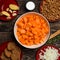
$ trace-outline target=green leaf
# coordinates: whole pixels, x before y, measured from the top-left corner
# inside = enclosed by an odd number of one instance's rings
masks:
[[[53,44],[59,41],[60,39],[60,34],[54,37],[55,38],[50,39],[45,43],[47,44]]]

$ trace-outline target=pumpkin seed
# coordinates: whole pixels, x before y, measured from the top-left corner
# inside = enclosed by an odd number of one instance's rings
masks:
[[[18,6],[14,4],[10,4],[9,7],[11,10],[19,10],[19,7]]]
[[[6,16],[9,17],[10,15],[8,12],[4,11],[1,12],[1,13]]]

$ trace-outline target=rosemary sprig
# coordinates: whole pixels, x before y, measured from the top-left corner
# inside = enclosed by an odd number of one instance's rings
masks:
[[[59,42],[60,38],[60,34],[51,39],[47,39],[49,40],[45,43],[48,44],[53,44],[57,42]]]

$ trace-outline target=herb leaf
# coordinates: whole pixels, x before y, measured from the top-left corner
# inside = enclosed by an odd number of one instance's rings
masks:
[[[53,44],[60,41],[60,34],[51,39],[47,39],[49,40],[45,43],[47,44]]]

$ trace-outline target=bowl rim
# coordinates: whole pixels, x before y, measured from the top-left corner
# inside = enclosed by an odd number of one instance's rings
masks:
[[[14,25],[14,35],[17,42],[21,45],[26,48],[33,49],[38,48],[44,45],[47,41],[50,35],[50,25],[48,21],[42,14],[35,12],[28,12],[26,13],[25,13],[20,16],[19,17],[16,21]],[[49,28],[49,32],[45,38],[45,41],[43,43],[31,46],[27,46],[22,44],[18,39],[17,35],[16,34],[16,28],[17,28],[16,24],[19,20],[20,18],[27,14],[31,14],[29,13],[33,13],[38,15],[42,17],[43,19],[44,17],[44,19],[47,23]]]

